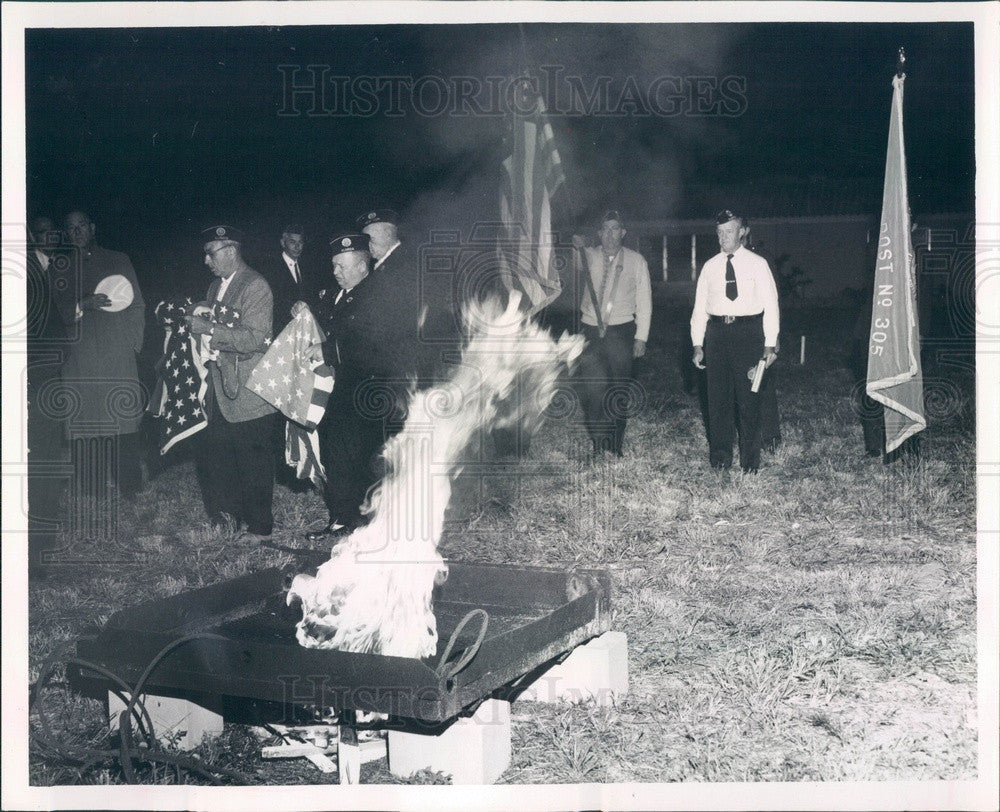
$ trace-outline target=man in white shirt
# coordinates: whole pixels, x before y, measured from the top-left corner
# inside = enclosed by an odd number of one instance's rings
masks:
[[[291,320],[291,306],[299,300],[311,301],[312,291],[312,276],[302,265],[301,257],[307,242],[303,226],[291,223],[283,228],[280,243],[282,250],[279,258],[269,261],[264,276],[271,288],[273,299],[272,331],[274,336],[278,336]]]
[[[651,319],[652,300],[648,266],[641,254],[623,246],[622,241],[627,232],[621,212],[613,209],[604,213],[599,232],[601,247],[586,249],[585,273],[589,273],[590,284],[585,286],[580,310],[587,347],[580,364],[578,379],[587,430],[592,440],[594,455],[610,450],[620,458],[627,419],[635,403],[632,375],[633,359],[644,357]]]
[[[744,472],[756,472],[760,464],[760,395],[751,391],[751,373],[762,358],[768,367],[775,361],[779,329],[779,310],[777,292],[773,276],[766,260],[742,245],[741,241],[747,230],[743,217],[726,208],[716,215],[717,235],[721,251],[706,262],[698,279],[691,325],[694,365],[707,370],[708,398],[708,424],[710,463],[715,468],[731,467],[736,413],[739,420],[740,463]]]

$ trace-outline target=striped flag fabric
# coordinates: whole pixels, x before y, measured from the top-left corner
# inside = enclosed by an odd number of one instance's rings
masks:
[[[903,130],[903,73],[894,77],[881,222],[875,271],[866,394],[884,406],[886,454],[892,452],[910,437],[927,428],[924,412],[919,330],[916,301],[915,263],[912,243]]]
[[[530,300],[532,313],[536,313],[556,299],[561,291],[561,284],[553,250],[552,199],[565,180],[551,125],[547,116],[544,101],[526,78],[518,82],[513,124],[509,139],[510,153],[504,161],[500,195],[500,209],[502,225],[499,253],[501,278],[508,290],[522,290]]]
[[[206,386],[205,369],[198,351],[196,337],[191,334],[183,318],[195,307],[190,298],[160,301],[155,310],[155,315],[165,332],[163,356],[157,365],[158,379],[147,411],[159,418],[160,454],[165,454],[177,443],[203,429],[208,424],[203,408]]]
[[[290,420],[300,424],[308,431],[314,430],[322,418],[333,386],[333,371],[324,363],[322,345],[325,336],[308,307],[302,309],[272,342],[264,356],[253,369],[245,386],[279,410]]]
[[[207,345],[207,336],[192,335],[184,319],[198,305],[189,297],[160,301],[155,310],[155,316],[165,331],[164,354],[156,366],[158,378],[147,411],[160,419],[160,454],[165,454],[176,444],[203,429],[207,424],[204,402],[207,389],[206,358],[210,357]],[[210,321],[233,328],[241,321],[241,314],[238,309],[215,302],[211,308]]]
[[[322,418],[334,383],[333,370],[324,363],[322,345],[325,337],[311,311],[307,307],[302,309],[273,341],[264,356],[250,374],[246,386],[284,414],[290,421],[286,426],[286,461],[295,468],[298,477],[320,484],[325,476],[319,457],[317,426]]]

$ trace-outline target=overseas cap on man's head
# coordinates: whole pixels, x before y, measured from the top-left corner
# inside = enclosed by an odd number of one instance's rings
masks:
[[[201,235],[205,244],[217,241],[230,241],[238,243],[242,243],[243,239],[243,234],[240,230],[230,226],[221,224],[212,226],[202,230]]]
[[[399,221],[398,215],[394,210],[386,208],[380,209],[373,209],[359,216],[355,221],[359,231],[370,225],[377,223],[388,223],[392,225],[398,225]]]
[[[744,225],[746,222],[746,218],[741,214],[731,209],[723,209],[716,213],[715,218],[717,225],[722,225],[732,220],[740,220]]]
[[[354,232],[337,235],[330,240],[330,245],[333,256],[344,253],[354,252],[369,251],[370,239],[368,235]]]
[[[292,234],[304,236],[305,235],[305,231],[302,225],[297,223],[285,225],[282,231],[282,234]]]
[[[625,222],[620,210],[616,208],[611,208],[604,212],[601,218],[601,223],[603,223],[612,220],[619,222],[619,224],[624,226]]]

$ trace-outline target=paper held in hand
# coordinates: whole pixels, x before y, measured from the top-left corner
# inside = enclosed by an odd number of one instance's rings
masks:
[[[95,289],[95,294],[105,294],[111,303],[101,309],[107,312],[118,312],[125,309],[132,303],[134,296],[132,285],[126,277],[120,274],[113,274],[101,280]]]
[[[758,393],[760,388],[764,372],[766,368],[766,361],[763,357],[755,367],[750,368],[748,372],[748,377],[751,381],[751,392]]]

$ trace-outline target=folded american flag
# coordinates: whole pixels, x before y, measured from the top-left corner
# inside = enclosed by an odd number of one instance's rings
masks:
[[[155,310],[155,315],[165,330],[164,355],[156,366],[158,379],[147,410],[152,415],[160,418],[160,453],[165,454],[178,442],[195,434],[208,424],[204,409],[204,400],[207,387],[206,370],[198,337],[191,334],[185,319],[197,305],[189,298],[160,301]],[[240,322],[239,310],[216,303],[212,307],[211,321],[232,327]]]
[[[325,476],[319,457],[317,426],[323,416],[334,381],[333,371],[324,363],[322,348],[324,335],[310,310],[305,307],[273,341],[264,356],[251,373],[246,386],[275,407],[291,421],[286,427],[286,461],[295,467],[297,476],[320,484]]]
[[[302,425],[308,431],[314,430],[322,418],[333,386],[333,371],[324,363],[322,350],[323,334],[309,308],[304,308],[272,342],[264,356],[252,371],[245,386],[275,407],[291,420]]]

